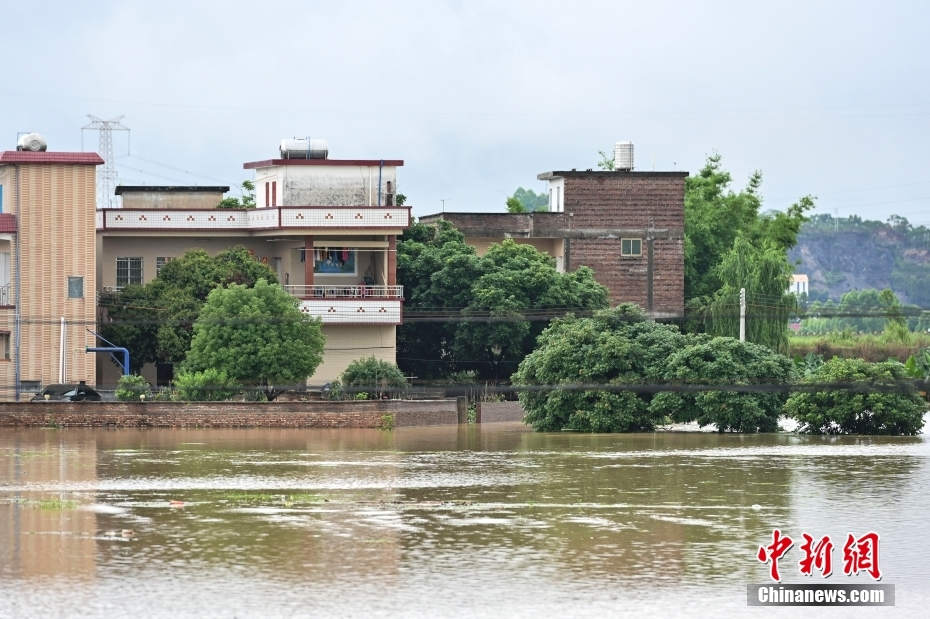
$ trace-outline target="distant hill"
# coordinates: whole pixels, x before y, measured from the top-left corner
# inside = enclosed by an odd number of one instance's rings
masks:
[[[877,289],[891,288],[902,302],[930,309],[930,229],[923,226],[912,227],[904,217],[893,216],[886,222],[863,220],[856,216],[834,219],[831,215],[821,214],[813,216],[801,227],[797,244],[789,253],[789,259],[801,262],[794,270],[798,273],[806,273],[810,279],[809,287],[811,300],[838,299],[849,290],[870,288]]]

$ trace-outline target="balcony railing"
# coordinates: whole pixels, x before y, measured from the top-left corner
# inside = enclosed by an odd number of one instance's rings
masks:
[[[12,305],[11,287],[10,284],[0,286],[0,306],[8,306]]]
[[[403,286],[399,285],[390,286],[380,285],[287,285],[283,287],[292,295],[302,299],[403,299]]]

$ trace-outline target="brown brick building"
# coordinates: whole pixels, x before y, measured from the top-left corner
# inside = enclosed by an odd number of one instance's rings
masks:
[[[523,214],[497,213],[443,213],[423,217],[419,220],[425,224],[447,219],[464,233],[468,243],[474,245],[482,255],[492,243],[511,237],[518,242],[530,244],[555,257],[558,270],[569,271],[581,266],[591,266],[597,280],[608,289],[611,303],[636,302],[655,318],[677,318],[684,314],[684,256],[683,247],[685,172],[591,171],[549,171],[538,178],[549,182],[549,211]]]

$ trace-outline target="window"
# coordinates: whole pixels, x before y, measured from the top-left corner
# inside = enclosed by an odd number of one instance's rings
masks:
[[[156,257],[156,277],[160,275],[160,272],[163,266],[174,259],[174,257]]]
[[[83,276],[68,276],[68,298],[76,299],[84,297],[84,280]]]
[[[20,380],[20,389],[22,392],[33,393],[39,393],[41,389],[41,381],[37,380]]]
[[[276,181],[272,181],[271,186],[271,206],[277,206],[276,199]]]
[[[271,206],[270,205],[270,187],[268,182],[267,181],[264,183],[265,195],[265,207]]]
[[[642,239],[621,238],[621,257],[637,257],[642,255]]]
[[[11,347],[10,334],[9,332],[0,332],[0,360],[10,360],[10,355]]]
[[[116,260],[116,285],[117,289],[121,289],[129,285],[136,284],[142,285],[142,271],[143,257],[118,257]]]
[[[3,187],[4,186],[0,185],[0,213],[4,212],[3,211]]]

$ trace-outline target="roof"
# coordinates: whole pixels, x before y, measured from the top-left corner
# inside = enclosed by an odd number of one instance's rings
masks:
[[[637,171],[615,170],[573,170],[566,171],[551,171],[541,173],[537,176],[538,180],[549,180],[553,178],[564,177],[581,177],[594,176],[613,177],[622,176],[645,177],[679,177],[684,178],[690,174],[686,171]]]
[[[69,164],[99,165],[105,162],[97,153],[91,152],[53,152],[41,151],[37,152],[31,151],[5,151],[0,154],[0,164],[16,163],[37,164],[50,164],[48,163]]]
[[[247,162],[243,164],[243,169],[252,169],[276,166],[380,166],[399,167],[404,165],[403,160],[375,159],[340,160],[334,159],[269,159],[259,161]]]
[[[808,280],[808,275],[806,274],[792,274],[791,278],[793,283],[794,282],[807,282]]]
[[[125,193],[148,192],[177,192],[182,193],[197,192],[224,193],[230,190],[230,186],[162,186],[146,185],[140,186],[118,185],[115,190],[115,194],[120,195]]]

